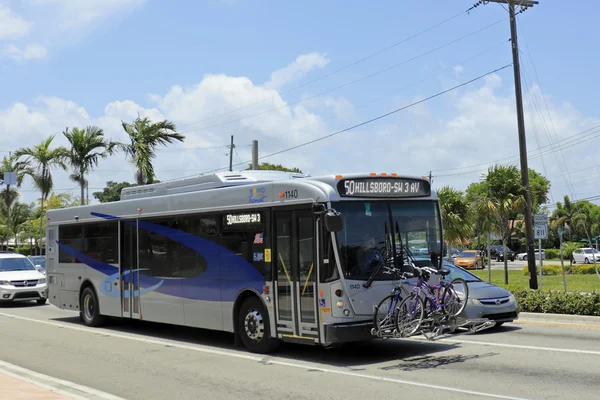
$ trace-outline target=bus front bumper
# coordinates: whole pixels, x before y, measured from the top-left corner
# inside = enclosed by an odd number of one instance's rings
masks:
[[[375,339],[376,337],[370,334],[373,327],[373,321],[365,321],[363,322],[358,322],[326,325],[324,326],[325,342],[330,344],[335,343],[357,342]]]

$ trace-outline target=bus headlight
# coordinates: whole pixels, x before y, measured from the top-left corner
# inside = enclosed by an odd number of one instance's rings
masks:
[[[341,301],[337,301],[336,305],[340,308],[342,308],[344,304],[343,301],[339,300]]]

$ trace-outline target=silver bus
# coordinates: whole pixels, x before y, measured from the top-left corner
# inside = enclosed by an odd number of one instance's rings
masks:
[[[46,251],[50,303],[62,309],[77,311],[86,326],[99,326],[109,317],[126,318],[230,332],[251,352],[266,353],[274,350],[281,341],[327,346],[372,339],[374,305],[391,292],[395,277],[380,267],[383,249],[398,267],[403,265],[399,255],[405,247],[437,266],[441,265],[442,244],[441,221],[438,200],[426,178],[380,173],[327,175],[316,177],[294,173],[261,170],[219,173],[122,189],[119,201],[47,211]]]

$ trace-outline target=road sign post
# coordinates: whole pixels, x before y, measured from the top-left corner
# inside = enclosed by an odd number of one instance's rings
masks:
[[[540,264],[540,271],[539,273],[540,277],[540,281],[539,286],[541,290],[542,286],[543,265],[542,248],[542,239],[548,239],[548,216],[545,214],[536,214],[533,216],[534,228],[534,238],[539,240],[538,241]]]

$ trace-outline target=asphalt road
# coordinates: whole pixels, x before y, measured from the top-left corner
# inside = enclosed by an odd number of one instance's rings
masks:
[[[515,323],[490,331],[429,342],[422,338],[381,341],[329,350],[297,345],[284,345],[277,354],[266,356],[256,355],[234,348],[231,335],[143,322],[114,322],[105,328],[88,328],[81,325],[75,313],[57,309],[53,306],[22,305],[0,308],[0,360],[41,373],[130,399],[234,399],[241,398],[320,399],[337,398],[352,399],[417,398],[473,399],[509,398],[526,399],[595,399],[600,389],[600,347],[600,327],[588,327]]]

